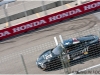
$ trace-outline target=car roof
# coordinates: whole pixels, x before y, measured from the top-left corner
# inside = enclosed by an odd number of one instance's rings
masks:
[[[74,42],[80,43],[78,42],[84,42],[90,40],[96,40],[94,39],[98,40],[99,38],[95,35],[86,35],[88,36],[84,36],[75,38],[71,38],[67,40],[65,40],[63,41],[63,45],[70,45],[74,44]]]

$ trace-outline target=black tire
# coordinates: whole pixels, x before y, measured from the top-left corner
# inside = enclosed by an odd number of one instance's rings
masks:
[[[44,72],[47,68],[45,64],[44,63],[45,67],[46,68],[42,68],[41,66],[39,66]]]

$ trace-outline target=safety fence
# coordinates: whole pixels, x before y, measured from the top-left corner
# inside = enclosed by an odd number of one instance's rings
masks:
[[[70,73],[78,71],[95,65],[99,64],[100,46],[100,44],[96,43],[95,43],[93,48],[92,46],[88,49],[92,51],[89,51],[89,56],[87,56],[88,52],[85,52],[86,53],[86,57],[83,58],[75,61],[69,62],[69,59],[68,62],[66,60],[67,58],[63,56],[62,55],[60,60],[59,58],[58,60],[58,57],[57,57],[53,59],[52,60],[53,63],[49,63],[49,66],[48,71],[43,71],[43,69],[38,68],[37,64],[36,66],[36,61],[39,56],[45,51],[49,49],[55,48],[56,46],[55,41],[53,40],[51,41],[49,41],[45,43],[30,48],[22,51],[10,54],[0,58],[0,74],[41,74],[39,73],[44,74],[59,74]],[[92,28],[84,31],[78,32],[72,34],[66,35],[62,35],[62,36],[64,40],[75,37],[80,37],[88,35],[95,35],[99,37],[99,31],[100,33],[99,27],[100,29],[99,25],[97,25]],[[84,44],[80,44],[80,45],[71,47],[71,48],[73,51],[76,46],[80,51],[82,48],[82,50],[86,50],[87,51],[88,47],[85,49],[83,49]],[[77,52],[78,51],[74,52],[77,53]],[[64,58],[64,59],[63,61],[62,59]],[[60,42],[59,40],[58,42]],[[61,59],[62,61],[60,61]],[[98,69],[99,71],[99,68]]]
[[[90,46],[90,50],[92,50],[88,53],[90,53],[89,56],[87,56],[84,58],[70,62],[67,62],[71,65],[66,65],[71,67],[68,67],[68,69],[65,68],[65,72],[69,73],[70,71],[70,73],[79,74],[100,74],[99,70],[100,72],[100,65],[96,65],[99,64],[100,64],[99,62],[100,60],[100,42],[99,44],[97,43],[93,44],[95,45]],[[91,28],[83,31],[80,31],[71,35],[72,34],[62,36],[63,40],[69,39],[75,37],[80,37],[90,35],[98,35],[96,36],[100,37],[100,29],[99,28],[100,26],[96,24],[97,25],[93,25],[95,26]],[[84,44],[79,44],[81,45],[76,46],[78,45],[72,46],[71,45],[70,51],[71,49],[74,50],[74,48],[78,48],[77,47],[81,49],[79,50],[83,50],[82,46],[83,48],[84,46]],[[78,51],[74,51],[74,53],[73,55],[76,53],[77,56],[78,54],[77,55]],[[75,58],[75,55],[74,58],[76,59],[79,57]],[[79,47],[80,46],[82,47]]]
[[[94,34],[95,35],[100,36],[100,32],[99,25],[97,25],[97,24],[92,27],[93,28],[83,30],[77,31],[76,31],[75,35],[74,33],[66,35],[63,36],[63,39],[66,39],[67,37],[67,39],[75,37],[85,36],[90,34]]]
[[[38,45],[34,47],[28,48],[30,49],[23,50],[19,52],[13,53],[0,58],[0,74],[3,74],[1,73],[6,74],[25,74],[26,73],[24,64],[23,63],[22,55],[24,57],[24,61],[27,67],[28,71],[28,73],[31,73],[29,74],[33,73],[32,74],[37,73],[39,72],[34,70],[37,69],[36,62],[36,60],[40,54],[41,53],[44,51],[55,47],[55,45],[54,41],[50,41],[45,43],[44,43],[40,45]]]
[[[78,71],[82,69],[87,68],[91,66],[93,66],[97,64],[99,64],[99,62],[97,61],[99,61],[98,57],[100,56],[98,56],[99,50],[98,52],[99,48],[98,50],[97,47],[92,48],[91,46],[92,51],[96,50],[96,48],[98,53],[94,56],[92,57],[91,55],[91,58],[84,58],[84,59],[73,62],[72,61],[72,65],[71,66],[69,62],[68,61],[67,66],[68,66],[70,67],[66,68],[66,63],[65,65],[63,64],[67,62],[65,60],[64,63],[60,62],[58,61],[60,60],[55,60],[58,58],[53,59],[54,64],[50,64],[49,66],[49,70],[53,70],[51,71],[43,71],[37,67],[36,62],[36,61],[40,54],[47,50],[55,47],[56,46],[54,41],[50,41],[45,43],[44,43],[40,45],[33,47],[30,48],[22,51],[20,52],[13,53],[6,56],[0,58],[0,73],[3,74],[26,74],[24,73],[33,74],[59,74],[70,73],[76,71]],[[100,28],[98,25],[95,25],[94,27],[87,30],[81,31],[77,31],[76,29],[76,33],[74,33],[66,35],[67,34],[63,35],[61,34],[64,40],[75,37],[79,37],[89,35],[96,35],[100,37],[100,32],[99,28]],[[22,26],[20,27],[15,30],[13,29],[14,32],[19,31],[27,26]],[[10,34],[10,31],[7,32],[6,30],[3,35],[3,33],[0,34],[3,36]],[[96,43],[95,45],[97,46]],[[43,22],[42,20],[41,22]],[[93,53],[95,53],[94,51]],[[63,66],[63,70],[62,68]],[[92,53],[91,54],[92,56]]]

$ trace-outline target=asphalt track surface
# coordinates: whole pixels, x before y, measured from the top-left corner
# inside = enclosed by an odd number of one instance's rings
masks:
[[[49,41],[54,41],[53,37],[56,36],[60,35],[65,36],[72,33],[76,33],[81,31],[90,29],[94,27],[98,22],[99,24],[100,19],[99,21],[93,14],[89,14],[91,15],[88,15],[81,17],[71,20],[66,20],[68,21],[61,22],[57,24],[51,25],[51,26],[36,30],[37,31],[31,31],[33,32],[26,33],[23,35],[10,39],[3,41],[0,42],[0,57],[6,56],[11,54],[13,53],[17,53],[23,50],[25,50],[31,47],[40,45]],[[42,50],[40,51],[35,51],[34,53],[30,54],[24,56],[26,63],[29,75],[30,74],[59,74],[63,73],[63,68],[62,70],[58,70],[54,71],[46,72],[43,71],[38,68],[37,67],[35,63],[36,60],[39,55],[44,51],[46,50]],[[1,69],[0,70],[1,75],[3,73],[8,74],[12,73],[10,74],[25,74],[25,72],[22,67],[23,67],[21,63],[20,62],[19,58],[14,59],[12,60],[17,62],[12,63],[10,62],[12,61],[8,61],[6,62],[11,64],[6,65],[6,66],[8,69],[5,70]],[[19,68],[18,70],[17,68],[17,72],[16,69],[13,67],[16,65],[13,64],[18,63],[16,66],[20,67]],[[11,70],[10,68],[11,66],[9,65],[13,65],[12,66]],[[9,68],[10,70],[8,70]],[[14,68],[15,70],[13,70]]]

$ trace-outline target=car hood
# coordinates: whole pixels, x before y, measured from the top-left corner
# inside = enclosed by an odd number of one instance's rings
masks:
[[[51,49],[49,50],[48,50],[42,53],[37,60],[37,63],[42,63],[46,62],[46,61],[51,59],[53,56],[52,51],[51,53],[52,49]]]

